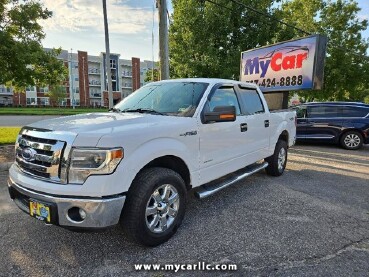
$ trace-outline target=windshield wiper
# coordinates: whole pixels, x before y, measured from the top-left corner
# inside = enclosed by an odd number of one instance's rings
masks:
[[[121,112],[121,110],[117,108],[113,108],[115,107],[112,108],[107,111],[117,112]]]
[[[138,108],[136,109],[126,109],[121,112],[132,112],[145,113],[161,115],[168,115],[164,113],[162,113],[153,109],[145,108]]]

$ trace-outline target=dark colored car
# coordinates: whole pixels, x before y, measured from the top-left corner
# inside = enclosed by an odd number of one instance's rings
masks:
[[[308,103],[299,105],[295,107],[297,112],[297,140],[302,141],[329,142],[336,143],[347,149],[353,150],[361,148],[363,144],[369,144],[369,105],[367,104],[352,102],[322,102],[320,103]]]

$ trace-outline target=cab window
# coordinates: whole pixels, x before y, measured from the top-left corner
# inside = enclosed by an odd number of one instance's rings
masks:
[[[234,87],[220,87],[215,91],[208,103],[207,107],[210,112],[214,111],[214,108],[218,106],[234,106],[236,110],[236,115],[240,115],[240,108],[238,100],[235,92],[233,88]]]
[[[264,113],[265,112],[263,104],[260,97],[258,93],[255,89],[248,89],[240,88],[240,96],[242,100],[244,109],[245,109],[244,114],[249,115],[260,113]]]

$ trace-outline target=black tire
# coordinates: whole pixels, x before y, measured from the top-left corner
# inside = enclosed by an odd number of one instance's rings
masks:
[[[348,131],[342,135],[340,141],[340,145],[344,148],[350,150],[356,150],[361,148],[363,144],[363,138],[362,134],[356,131]]]
[[[122,215],[121,224],[131,237],[139,243],[148,246],[156,246],[165,242],[171,238],[176,232],[178,228],[181,224],[185,213],[187,196],[187,192],[185,183],[179,174],[172,170],[166,168],[154,167],[145,169],[137,175],[128,192]],[[159,218],[157,227],[159,230],[162,224],[161,220],[164,216],[157,211],[155,214],[148,216],[146,214],[150,201],[154,201],[157,208],[162,206],[157,204],[154,196],[154,192],[158,192],[162,190],[160,188],[168,184],[177,192],[179,199],[176,213],[174,217],[169,217],[169,210],[171,206],[162,202],[165,206],[168,220],[164,220],[168,224],[170,219],[172,221],[167,229],[160,232],[152,230],[148,227],[149,221],[152,217],[152,223],[154,223],[154,218]],[[175,195],[174,191],[170,191],[171,196]]]
[[[283,173],[285,169],[287,162],[287,143],[283,140],[279,140],[276,145],[273,155],[265,159],[265,161],[269,164],[267,168],[266,166],[266,171],[268,175],[275,176],[281,176]],[[284,152],[284,157],[283,166],[279,166],[279,157],[280,153],[282,155]]]

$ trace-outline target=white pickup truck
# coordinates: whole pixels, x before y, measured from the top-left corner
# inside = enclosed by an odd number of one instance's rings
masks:
[[[22,128],[16,142],[16,160],[9,170],[8,188],[11,197],[21,210],[40,220],[70,229],[103,228],[120,223],[134,239],[145,245],[154,246],[167,241],[176,231],[183,219],[186,205],[187,191],[192,189],[197,197],[204,198],[264,168],[269,175],[280,176],[286,167],[288,147],[294,145],[296,134],[296,116],[294,111],[269,112],[265,99],[257,86],[232,80],[212,79],[178,79],[151,83],[144,86],[116,105],[110,112],[85,114],[41,121]]]

